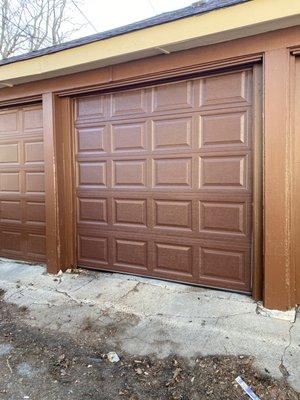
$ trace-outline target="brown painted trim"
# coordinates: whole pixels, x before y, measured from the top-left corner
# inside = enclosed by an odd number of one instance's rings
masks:
[[[56,273],[60,270],[64,271],[75,266],[75,245],[71,239],[75,240],[74,231],[75,207],[73,201],[73,191],[74,185],[73,178],[74,170],[72,153],[73,154],[71,137],[72,125],[72,117],[71,100],[68,98],[59,99],[57,95],[51,93],[45,93],[43,97],[44,127],[45,171],[46,215],[46,231],[47,237],[46,241],[47,251],[47,270],[51,273]]]
[[[22,105],[28,105],[36,103],[41,103],[42,101],[42,96],[34,96],[32,97],[24,98],[20,99],[16,99],[0,102],[0,107],[1,109],[4,108],[14,107]]]
[[[256,300],[263,300],[263,126],[262,122],[263,110],[263,106],[262,102],[263,98],[263,75],[262,66],[256,63],[253,68],[253,119],[252,117],[253,125],[253,172],[253,247],[252,262],[253,280],[252,278],[253,286],[252,296]]]
[[[57,164],[56,139],[56,106],[55,108],[56,99],[54,94],[52,92],[43,94],[43,118],[44,140],[45,173],[45,195],[46,217],[46,248],[47,270],[50,273],[57,273],[60,269],[60,259],[61,255],[59,223],[58,204]]]
[[[289,216],[290,220],[288,238],[290,244],[289,248],[290,262],[290,291],[291,303],[294,307],[296,303],[296,275],[295,254],[296,238],[294,234],[294,223],[295,225],[294,216],[295,216],[293,208],[296,200],[295,187],[294,182],[296,178],[295,163],[295,154],[297,150],[295,146],[295,115],[296,111],[295,104],[295,91],[296,75],[295,77],[296,70],[295,57],[290,52],[289,61],[289,75],[288,79],[289,89],[289,117],[288,121],[289,131],[287,132],[288,136],[288,153],[289,161],[288,175],[290,190],[288,201],[289,201]]]
[[[267,308],[284,310],[294,306],[292,295],[293,278],[291,274],[291,255],[290,242],[291,220],[290,212],[291,186],[291,178],[290,174],[291,166],[290,153],[289,94],[290,53],[286,47],[265,52],[264,75],[265,95],[264,100],[265,122],[264,126],[265,138],[265,173],[264,177],[265,189],[264,208],[265,256],[265,272],[264,303]]]
[[[300,98],[300,56],[291,58],[292,69],[291,80],[291,105],[291,119],[292,137],[293,143],[292,147],[293,151],[292,155],[293,159],[293,166],[292,171],[293,175],[292,194],[292,230],[291,234],[292,256],[292,268],[295,279],[295,303],[299,305],[300,303],[300,223],[299,225],[300,217],[300,143],[300,114],[299,110]]]
[[[69,98],[65,98],[61,99],[57,98],[58,118],[58,126],[56,134],[57,138],[56,142],[58,170],[59,199],[59,217],[61,237],[61,269],[64,270],[75,267],[76,261],[75,245],[76,237],[74,233],[75,219],[75,208],[73,192],[75,186],[74,179],[74,174],[73,153],[71,133],[73,129],[72,121],[73,119],[72,100]]]
[[[240,57],[208,63],[199,63],[199,64],[182,68],[178,68],[158,73],[149,73],[143,76],[138,77],[134,77],[116,82],[112,82],[105,84],[67,91],[58,92],[58,96],[70,96],[95,92],[117,89],[122,89],[129,86],[146,85],[154,84],[158,82],[160,83],[164,80],[186,79],[195,75],[205,77],[211,73],[215,74],[217,70],[221,70],[227,67],[232,68],[236,67],[239,68],[243,66],[252,65],[253,63],[262,61],[263,56],[261,53],[256,55],[248,55],[244,57]]]
[[[76,161],[75,157],[76,151],[76,134],[77,134],[75,125],[76,113],[76,98],[69,98],[70,102],[70,108],[71,126],[69,131],[70,149],[71,151],[70,156],[71,158],[70,163],[72,167],[72,189],[70,195],[72,199],[73,208],[72,213],[73,218],[72,223],[72,232],[73,230],[72,239],[72,243],[74,258],[74,264],[76,268],[78,265],[78,249],[77,230],[78,208],[77,204],[76,187]]]

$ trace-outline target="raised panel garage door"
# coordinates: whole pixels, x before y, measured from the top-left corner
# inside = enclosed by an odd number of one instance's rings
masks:
[[[251,238],[252,190],[251,179],[252,171],[251,152],[252,70],[241,71],[136,89],[80,98],[76,100],[75,122],[77,229],[78,264],[106,270],[118,271],[247,292],[251,291]]]
[[[39,104],[34,106],[0,110],[0,256],[22,260],[33,261],[45,261],[45,209],[44,186],[44,161],[42,115],[42,108]]]

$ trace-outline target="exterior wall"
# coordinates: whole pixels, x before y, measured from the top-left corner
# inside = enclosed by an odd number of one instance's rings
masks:
[[[264,208],[263,241],[264,247],[264,258],[263,271],[258,268],[254,274],[254,297],[258,299],[263,298],[266,307],[286,310],[296,305],[296,264],[291,240],[293,229],[291,209],[293,189],[293,162],[294,158],[293,133],[293,116],[295,68],[300,69],[295,64],[295,57],[291,54],[293,49],[300,45],[300,26],[251,37],[171,54],[149,58],[92,71],[20,85],[0,90],[0,101],[3,106],[42,98],[44,111],[44,130],[46,190],[47,252],[48,268],[51,273],[74,266],[75,260],[74,243],[70,243],[74,221],[72,198],[73,183],[72,168],[72,144],[70,138],[72,115],[72,96],[78,92],[105,89],[117,86],[122,87],[128,85],[175,76],[206,71],[248,63],[261,59],[263,68],[263,82],[261,95],[256,102],[263,100],[264,114],[263,128],[257,123],[258,139],[263,136],[263,162],[264,182],[263,195],[259,187],[256,188],[256,197],[263,196]],[[255,229],[255,238],[258,247],[261,242],[261,227],[258,223]],[[255,160],[257,170],[259,175],[260,160]],[[256,82],[260,86],[259,73]]]

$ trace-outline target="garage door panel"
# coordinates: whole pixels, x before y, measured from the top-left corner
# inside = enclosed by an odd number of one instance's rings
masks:
[[[251,91],[252,82],[251,70],[233,73],[219,76],[165,84],[143,89],[133,89],[109,95],[85,97],[77,100],[76,109],[76,125],[92,123],[103,120],[109,121],[125,120],[145,116],[174,115],[174,112],[183,113],[187,113],[191,111],[208,112],[213,109],[221,109],[232,107],[243,107],[251,105],[252,94]],[[223,90],[220,90],[219,86],[223,86]],[[216,82],[211,82],[214,78]]]
[[[109,140],[108,129],[105,125],[103,126],[90,127],[80,128],[77,129],[77,145],[79,154],[102,154],[108,152],[110,148],[108,138]]]
[[[0,145],[0,164],[4,165],[5,164],[16,164],[20,163],[20,155],[19,144],[14,142],[15,143],[11,143],[7,142]]]
[[[24,163],[27,164],[43,164],[44,160],[43,142],[42,138],[36,141],[34,140],[27,141],[24,141],[23,146],[24,144]]]
[[[103,234],[125,234],[134,235],[138,234],[140,239],[145,240],[149,238],[155,239],[157,236],[161,237],[163,236],[169,239],[174,239],[178,238],[179,233],[182,240],[196,241],[197,243],[209,241],[217,241],[229,244],[244,244],[248,246],[251,244],[251,238],[245,235],[228,232],[218,231],[210,230],[212,231],[206,231],[192,230],[169,227],[160,227],[150,228],[143,225],[116,224],[112,226],[108,225],[95,224],[91,224],[80,222],[77,227],[79,232],[85,235],[89,234],[97,236]]]
[[[153,200],[153,211],[152,211],[154,218],[154,228],[166,228],[175,229],[192,230],[192,201],[176,200]]]
[[[158,111],[158,112],[170,110],[177,110],[190,109],[195,107],[195,89],[196,85],[195,81],[184,81],[182,82],[172,83],[154,87],[152,90],[152,111],[154,112]]]
[[[251,70],[245,70],[232,73],[119,92],[91,97],[91,104],[86,98],[77,100],[76,141],[77,186],[76,191],[77,201],[78,263],[92,267],[157,277],[249,292],[251,288],[250,278],[251,226],[252,211],[251,164],[252,153]]]
[[[118,239],[113,239],[113,264],[119,267],[126,267],[133,270],[139,269],[140,270],[148,270],[148,245],[147,241],[143,241]]]
[[[26,172],[25,173],[25,189],[26,193],[40,193],[40,194],[44,193],[45,189],[44,184],[44,172],[42,171],[28,171]]]
[[[42,108],[40,107],[27,107],[29,108],[24,108],[20,114],[23,121],[23,133],[26,134],[36,130],[42,132],[43,124],[43,117]]]
[[[207,78],[201,80],[200,99],[201,106],[215,106],[236,103],[240,103],[242,104],[251,102],[251,89],[250,80],[251,78],[250,71],[243,71],[236,73],[230,73]]]
[[[41,201],[32,201],[34,200],[26,201],[25,199],[24,204],[24,211],[23,211],[25,223],[30,224],[37,225],[41,225],[45,226],[46,215],[45,210],[45,203]]]
[[[101,237],[87,236],[79,234],[78,239],[78,251],[79,261],[86,261],[98,264],[101,263],[101,265],[108,265],[108,237]]]
[[[107,162],[78,162],[78,184],[81,186],[92,186],[107,187]]]
[[[136,155],[130,158],[126,155],[123,159],[118,159],[95,161],[95,158],[82,160],[82,158],[78,159],[78,167],[79,171],[78,176],[79,184],[82,188],[85,186],[99,186],[109,187],[112,181],[112,188],[128,188],[149,190],[151,186],[153,189],[177,190],[185,189],[188,190],[230,190],[235,189],[245,191],[250,191],[250,160],[249,153],[243,154],[239,152],[229,154],[223,151],[222,152],[202,153],[196,157],[193,152],[191,157],[187,157],[184,153],[178,153],[176,158],[172,153],[166,157],[159,156],[142,158]]]
[[[116,93],[111,95],[110,101],[111,117],[118,116],[123,116],[142,114],[147,113],[148,108],[147,95],[148,90],[144,89],[132,90],[129,91]]]
[[[94,117],[101,119],[107,118],[108,114],[106,103],[106,96],[91,96],[89,97],[85,97],[77,100],[76,105],[76,114],[78,120],[88,120]]]
[[[112,165],[113,174],[112,179],[113,177],[112,185],[117,188],[120,187],[126,188],[130,187],[137,188],[146,188],[147,184],[147,159],[139,159],[137,160],[113,160]]]
[[[21,258],[22,254],[22,232],[17,232],[13,230],[2,230],[1,233],[1,253],[5,256],[14,256],[18,258]]]
[[[238,189],[248,190],[249,186],[249,158],[247,154],[243,155],[239,155],[235,156],[231,155],[223,156],[206,156],[200,157],[200,188],[210,188],[219,190]]]
[[[6,134],[10,133],[10,134],[19,132],[19,126],[20,124],[18,111],[14,110],[12,110],[6,111],[8,110],[0,112],[0,133],[5,135]]]
[[[151,121],[152,124],[151,129],[151,141],[153,150],[172,150],[185,149],[190,150],[192,149],[193,131],[193,120],[192,116],[188,117],[174,118],[169,118],[154,120]]]
[[[90,160],[117,154],[126,156],[132,153],[139,154],[144,153],[148,155],[159,154],[163,152],[167,154],[172,153],[190,154],[194,150],[195,154],[199,153],[226,151],[249,149],[250,116],[247,110],[240,111],[229,109],[216,114],[208,113],[203,113],[203,115],[183,114],[160,117],[148,117],[143,120],[134,118],[129,124],[128,120],[121,122],[107,122],[107,126],[83,125],[77,126],[77,158]]]
[[[22,232],[25,234],[29,233],[38,234],[44,234],[45,230],[44,224],[42,225],[43,224],[30,223],[23,220],[23,218],[22,217],[21,222],[17,220],[16,221],[12,220],[7,220],[1,221],[0,219],[0,230],[15,232]]]
[[[46,237],[45,235],[37,234],[31,234],[29,233],[27,237],[27,248],[28,256],[34,258],[44,259],[44,256],[46,252]]]
[[[12,223],[10,222],[17,223],[21,223],[22,221],[22,206],[21,201],[9,200],[3,200],[1,201],[0,202],[0,221],[4,223],[7,222]]]
[[[41,105],[0,111],[0,231],[1,239],[0,256],[8,257],[32,261],[45,261],[45,220],[44,175],[44,157],[42,123],[42,110]]]
[[[239,250],[209,247],[201,247],[199,257],[199,267],[200,279],[212,286],[219,286],[220,281],[226,287],[227,287],[239,290],[247,290],[249,286],[250,282],[249,266],[249,256],[247,250]]]
[[[191,156],[190,158],[165,158],[153,159],[152,163],[153,165],[152,169],[153,173],[153,184],[152,184],[154,188],[164,188],[177,187],[191,189],[193,184],[192,169],[192,164],[193,160]]]
[[[108,224],[108,200],[104,198],[78,198],[78,222],[86,222],[94,224]]]
[[[181,193],[154,195],[150,191],[137,197],[137,193],[126,192],[122,195],[118,192],[112,192],[108,198],[100,198],[92,191],[88,193],[81,193],[78,199],[78,223],[88,225],[101,225],[100,229],[108,228],[112,230],[139,231],[143,232],[147,229],[155,232],[176,235],[185,235],[193,237],[206,238],[214,237],[221,239],[228,235],[228,240],[237,239],[250,240],[251,226],[251,199],[250,195],[243,196],[208,194],[200,195],[200,200],[196,200],[193,193],[183,197]]]
[[[120,199],[113,198],[113,219],[112,223],[119,225],[132,225],[136,226],[137,225],[147,227],[147,199],[128,199],[124,198]]]
[[[242,244],[222,241],[182,238],[160,235],[161,240],[157,241],[157,234],[137,235],[137,231],[132,233],[127,231],[121,232],[117,230],[104,232],[102,231],[94,232],[80,228],[79,239],[79,254],[78,261],[96,268],[113,269],[131,273],[140,273],[151,276],[161,276],[165,278],[196,283],[200,281],[210,286],[220,286],[220,282],[226,282],[225,288],[233,285],[236,290],[248,291],[250,286],[248,243]],[[86,236],[88,231],[92,236]],[[153,258],[153,267],[151,262]]]
[[[111,128],[112,130],[112,152],[123,152],[138,151],[147,150],[146,126],[145,122],[131,122],[133,123],[113,124]]]
[[[232,234],[247,237],[249,237],[248,215],[249,207],[246,202],[224,203],[226,202],[207,202],[203,201],[199,203],[200,209],[200,219],[199,217],[200,225],[200,232],[206,233],[213,233]]]
[[[163,243],[155,242],[155,257],[154,272],[161,272],[166,275],[170,275],[170,278],[179,277],[184,277],[193,278],[193,247],[191,246],[178,245],[178,244]]]
[[[20,172],[0,171],[0,191],[5,193],[6,192],[20,192],[21,188],[20,187]]]
[[[250,139],[249,137],[250,133],[250,116],[248,110],[242,111],[237,109],[231,110],[224,113],[209,114],[200,116],[200,146],[205,149],[208,148],[216,149],[221,148],[232,148],[232,146],[239,148],[248,148]]]

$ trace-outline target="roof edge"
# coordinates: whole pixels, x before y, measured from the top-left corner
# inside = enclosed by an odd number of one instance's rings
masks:
[[[223,8],[232,6],[251,1],[253,0],[211,0],[207,2],[196,2],[189,6],[177,10],[166,12],[150,18],[136,22],[116,28],[70,41],[57,45],[44,48],[39,50],[0,60],[0,67],[6,65],[55,53],[103,40],[122,35],[132,32],[163,24],[192,16],[206,13]]]

